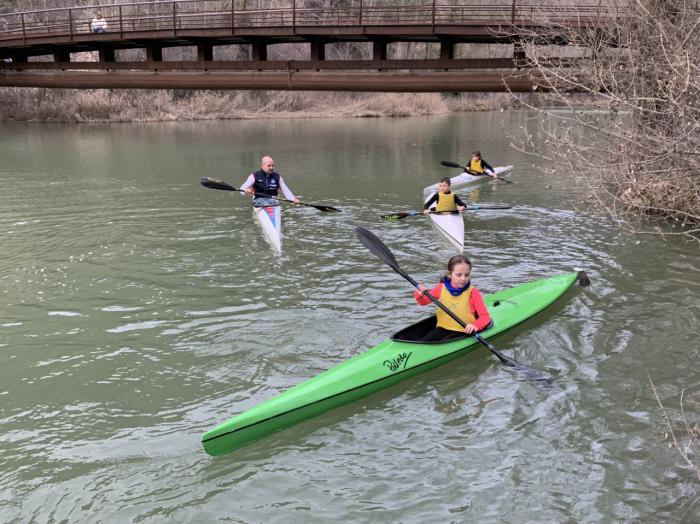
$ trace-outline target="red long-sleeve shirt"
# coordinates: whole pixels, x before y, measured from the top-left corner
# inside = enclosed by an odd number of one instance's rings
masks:
[[[470,298],[469,304],[470,310],[476,319],[474,324],[478,331],[485,329],[491,322],[491,318],[482,298],[481,294],[477,288],[473,287]],[[414,296],[418,304],[422,306],[430,304],[431,300],[416,289]],[[441,282],[428,292],[435,298],[439,299],[444,284]]]

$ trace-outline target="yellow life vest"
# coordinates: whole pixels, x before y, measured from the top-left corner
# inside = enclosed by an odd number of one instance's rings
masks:
[[[435,210],[440,212],[445,211],[453,211],[458,209],[455,202],[455,197],[454,193],[450,193],[446,194],[442,193],[438,193],[438,199]]]
[[[484,169],[481,159],[475,160],[471,159],[469,168],[471,172],[480,173],[478,174],[483,174],[485,170]]]
[[[449,291],[444,283],[438,300],[443,304],[467,324],[473,323],[477,320],[472,313],[469,304],[473,287],[471,286],[466,290],[457,296],[453,296]],[[439,307],[436,314],[437,318],[437,326],[448,330],[464,332],[464,328],[457,323],[454,319],[441,309]]]

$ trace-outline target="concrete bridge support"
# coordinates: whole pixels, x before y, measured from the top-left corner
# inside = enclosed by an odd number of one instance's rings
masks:
[[[146,48],[146,60],[149,62],[162,62],[162,47],[155,45],[151,45]]]
[[[310,60],[325,60],[325,40],[315,40],[310,43]]]
[[[256,61],[267,61],[267,40],[259,40],[255,41],[251,44],[251,60]]]
[[[213,46],[209,44],[197,44],[197,60],[201,62],[206,61],[213,61]]]
[[[454,54],[455,42],[451,40],[440,40],[440,60],[454,60]]]
[[[387,50],[388,42],[381,40],[376,40],[372,42],[373,46],[373,50],[372,57],[373,60],[387,60]]]

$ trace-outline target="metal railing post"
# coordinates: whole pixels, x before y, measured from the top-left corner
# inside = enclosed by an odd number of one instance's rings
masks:
[[[511,19],[511,24],[514,25],[516,9],[516,0],[513,0],[512,4]]]
[[[176,36],[177,15],[177,3],[173,0],[172,7],[172,21],[173,27],[172,32],[173,30],[173,36]]]
[[[360,0],[359,7],[359,18],[358,25],[362,26],[362,20],[363,4],[363,0]]]
[[[235,0],[231,0],[231,34],[234,35],[235,33]]]
[[[28,43],[27,42],[26,29],[25,22],[24,13],[21,13],[22,32],[23,36],[24,44]]]
[[[68,12],[69,28],[70,40],[73,41],[73,33],[72,14],[72,9],[69,9]]]
[[[436,16],[436,0],[433,0],[432,5],[432,23],[433,31],[434,31]]]
[[[118,14],[119,12],[119,24],[120,34],[120,38],[123,39],[123,18],[122,7],[123,6],[119,5]]]
[[[296,0],[293,0],[292,11],[293,17],[292,21],[293,33],[297,32],[296,31]]]

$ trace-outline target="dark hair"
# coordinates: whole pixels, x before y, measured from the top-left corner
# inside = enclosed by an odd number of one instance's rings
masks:
[[[451,273],[457,264],[464,263],[472,267],[470,260],[464,255],[459,254],[451,257],[448,262],[447,269],[448,273]]]
[[[445,182],[449,185],[447,186],[451,186],[451,181],[450,177],[445,176],[445,177],[440,178],[439,182],[441,183],[443,182]]]
[[[473,152],[472,155],[479,156],[479,157],[481,156],[481,152],[478,150],[477,150]]]

